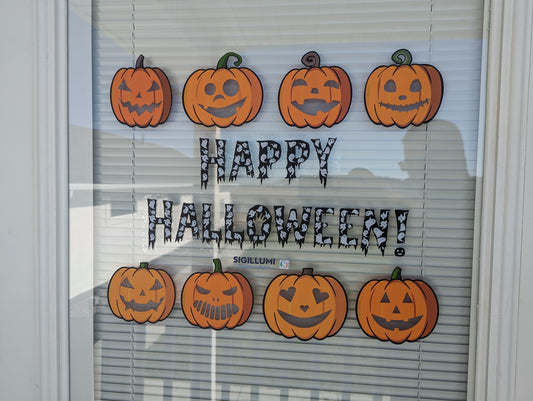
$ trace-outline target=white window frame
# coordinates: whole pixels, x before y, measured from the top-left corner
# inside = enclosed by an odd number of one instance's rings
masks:
[[[485,9],[486,93],[483,177],[477,177],[482,189],[478,210],[480,225],[478,232],[478,275],[472,278],[476,289],[473,300],[473,325],[476,334],[472,338],[472,364],[469,369],[469,400],[480,401],[526,400],[533,391],[533,382],[530,378],[529,362],[533,357],[533,347],[528,337],[533,321],[530,317],[533,306],[533,292],[527,286],[533,280],[533,269],[527,265],[533,258],[533,224],[528,224],[533,218],[531,208],[526,207],[533,202],[533,147],[528,141],[533,134],[533,99],[533,33],[532,29],[533,3],[529,0],[487,0]],[[40,217],[33,228],[38,232],[38,276],[33,286],[42,289],[35,294],[36,314],[40,330],[39,354],[36,359],[40,400],[65,401],[69,399],[68,296],[68,230],[67,71],[67,6],[65,0],[34,0],[36,26],[33,49],[33,59],[39,66],[35,71],[34,103],[37,111],[34,134],[39,162],[37,178],[38,192],[36,207]]]
[[[527,265],[531,260],[533,235],[531,210],[526,207],[532,203],[533,178],[531,166],[533,159],[533,148],[528,141],[533,134],[533,119],[529,118],[533,110],[533,60],[533,32],[532,28],[533,4],[530,0],[491,0],[486,6],[487,65],[483,181],[480,229],[477,310],[477,328],[475,370],[475,378],[472,382],[475,401],[528,400],[533,390],[533,383],[530,379],[530,361],[533,354],[533,348],[527,337],[527,330],[532,324],[530,313],[533,302],[532,292],[526,286],[532,277],[533,269]]]

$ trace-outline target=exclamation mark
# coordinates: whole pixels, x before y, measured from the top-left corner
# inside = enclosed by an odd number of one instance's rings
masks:
[[[407,218],[409,211],[407,210],[395,210],[397,225],[397,239],[396,244],[404,244],[405,242],[407,226]],[[395,256],[401,257],[405,255],[405,249],[402,247],[397,247],[395,250]]]

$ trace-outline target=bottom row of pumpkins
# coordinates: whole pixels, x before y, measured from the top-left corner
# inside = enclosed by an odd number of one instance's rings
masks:
[[[275,277],[267,287],[263,301],[263,312],[266,323],[274,333],[290,338],[296,337],[301,340],[320,339],[335,335],[343,325],[347,315],[348,304],[346,292],[340,282],[328,275],[315,275],[312,268],[304,268],[301,274],[282,274]],[[429,336],[436,324],[439,312],[435,294],[429,285],[420,280],[402,280],[400,267],[396,267],[390,280],[372,280],[365,284],[359,293],[356,304],[357,319],[364,333],[379,340],[400,343],[417,340]],[[215,272],[194,273],[185,282],[181,295],[181,304],[185,317],[192,325],[219,330],[224,328],[231,329],[245,323],[251,313],[253,304],[253,293],[249,282],[242,274],[234,272],[223,272],[220,260],[214,258]],[[166,271],[149,267],[148,263],[142,262],[139,267],[122,267],[113,274],[108,287],[108,301],[113,314],[122,319],[139,323],[160,321],[166,318],[174,307],[176,293],[173,281]]]

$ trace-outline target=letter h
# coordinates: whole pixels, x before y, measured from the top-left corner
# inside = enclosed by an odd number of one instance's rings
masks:
[[[217,152],[216,157],[209,157],[209,138],[200,138],[201,179],[201,186],[206,190],[209,177],[209,164],[217,164],[217,182],[225,181],[225,140],[219,139],[215,140],[217,147]]]
[[[160,224],[164,225],[164,242],[171,241],[172,219],[172,208],[173,202],[168,200],[163,200],[164,208],[164,217],[157,217],[156,215],[157,199],[148,199],[148,220],[149,218],[148,233],[149,247],[154,248],[156,239],[156,226]]]

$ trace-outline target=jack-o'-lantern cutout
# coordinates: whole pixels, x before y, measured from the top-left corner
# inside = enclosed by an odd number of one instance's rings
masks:
[[[335,335],[343,325],[347,314],[347,299],[345,291],[341,284],[332,276],[313,275],[313,268],[304,268],[301,275],[279,275],[271,281],[265,293],[263,303],[263,311],[266,323],[273,332],[289,338],[297,337],[301,340],[308,340],[312,338],[319,339]]]
[[[118,121],[131,127],[137,126],[143,128],[150,126],[154,127],[166,121],[170,113],[172,101],[172,93],[169,81],[164,72],[158,68],[145,68],[143,64],[144,62],[144,56],[140,55],[137,60],[135,68],[122,68],[116,72],[111,84],[110,97],[113,112]]]
[[[278,100],[279,109],[283,119],[288,125],[302,128],[307,126],[317,128],[323,125],[329,127],[342,121],[345,117],[350,107],[352,94],[351,82],[347,74],[342,68],[335,66],[320,66],[320,59],[318,54],[313,51],[305,54],[301,60],[306,68],[292,70],[287,73],[282,81],[279,89]]]
[[[237,59],[234,63],[235,67],[239,66],[242,61],[241,56],[230,51],[220,59],[215,69],[200,69],[191,74],[185,84],[183,92],[183,103],[186,114],[195,123],[210,127],[214,125],[219,127],[238,126],[250,121],[256,117],[262,105],[263,93],[261,82],[255,73],[248,68],[228,68],[228,61],[231,56]]]
[[[182,307],[185,317],[192,325],[219,330],[225,328],[232,329],[245,323],[249,317],[253,306],[253,293],[249,282],[242,274],[235,272],[222,272],[222,267],[219,259],[214,259],[214,273],[195,273],[188,277],[183,287],[181,298]]]
[[[371,337],[375,337],[383,341],[390,341],[398,344],[407,341],[412,342],[425,337],[429,335],[435,327],[439,313],[436,295],[428,284],[420,280],[401,280],[401,270],[398,266],[393,272],[391,280],[372,280],[365,284],[359,293],[356,303],[357,319],[364,333]]]
[[[439,109],[443,94],[443,81],[440,73],[433,65],[417,64],[412,64],[412,55],[407,49],[400,49],[393,54],[392,60],[399,65],[380,66],[373,71],[367,80],[365,90],[365,107],[368,115],[374,123],[389,126],[395,125],[402,128],[412,125],[418,126],[433,119]]]
[[[153,323],[165,319],[170,313],[174,307],[175,295],[175,286],[170,276],[165,270],[150,268],[147,262],[142,262],[139,268],[133,267],[122,267],[114,273],[109,283],[107,296],[109,305],[114,315],[127,321],[134,321],[138,323],[145,323],[146,321]]]

